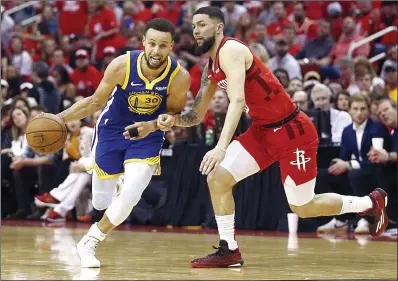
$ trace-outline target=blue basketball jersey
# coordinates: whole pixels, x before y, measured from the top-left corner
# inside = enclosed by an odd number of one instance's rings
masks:
[[[122,173],[124,169],[123,164],[130,162],[144,162],[150,164],[159,164],[160,159],[159,155],[164,139],[164,132],[158,130],[139,140],[126,140],[123,135],[125,128],[135,122],[150,121],[155,119],[161,114],[166,113],[166,102],[171,81],[178,72],[180,68],[179,63],[174,59],[170,57],[167,58],[167,65],[163,72],[155,79],[150,82],[143,74],[141,70],[141,61],[144,55],[144,51],[133,51],[126,54],[127,59],[126,64],[126,76],[123,85],[117,85],[114,89],[106,105],[103,109],[96,124],[95,133],[93,141],[92,153],[95,159],[92,167],[100,178],[110,178],[118,176]]]

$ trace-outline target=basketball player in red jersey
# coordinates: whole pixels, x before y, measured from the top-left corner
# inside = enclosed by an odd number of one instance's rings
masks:
[[[345,213],[358,213],[372,217],[374,221],[369,228],[371,236],[378,236],[383,232],[389,222],[386,214],[387,196],[385,191],[377,189],[367,196],[361,197],[345,196],[330,193],[315,195],[314,191],[317,172],[317,158],[318,136],[312,121],[295,105],[271,71],[251,51],[246,45],[236,39],[223,36],[224,20],[222,11],[215,7],[202,7],[194,13],[192,24],[194,36],[201,51],[210,53],[209,63],[202,75],[202,84],[192,108],[184,113],[176,115],[164,114],[157,119],[159,129],[167,130],[173,126],[191,126],[198,125],[204,116],[217,87],[226,90],[230,101],[223,129],[216,147],[205,155],[200,167],[201,173],[208,175],[207,179],[220,237],[219,247],[215,253],[192,261],[192,267],[220,267],[239,266],[244,263],[235,238],[234,223],[235,208],[232,190],[236,183],[245,178],[266,168],[277,160],[280,164],[281,176],[288,202],[292,210],[302,218],[321,216],[330,216]],[[251,127],[242,135],[230,142],[245,107],[253,121]],[[137,128],[140,137],[147,134],[149,124],[137,123],[126,128],[125,136],[130,128]]]

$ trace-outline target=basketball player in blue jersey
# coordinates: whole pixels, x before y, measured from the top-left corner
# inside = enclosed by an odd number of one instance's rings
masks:
[[[102,108],[101,114],[96,124],[92,147],[93,164],[90,168],[93,172],[92,186],[93,206],[98,210],[107,210],[99,222],[92,225],[87,233],[77,245],[76,252],[80,255],[81,267],[100,267],[100,263],[94,254],[99,242],[104,240],[107,234],[126,219],[140,199],[153,174],[160,174],[160,152],[164,139],[164,132],[157,129],[156,121],[152,122],[146,122],[144,126],[149,126],[151,132],[142,139],[126,138],[123,134],[125,128],[133,123],[154,120],[161,114],[168,112],[180,113],[186,104],[186,94],[190,86],[190,76],[186,69],[180,66],[177,61],[169,56],[173,46],[175,29],[172,23],[164,19],[159,18],[150,21],[146,26],[143,41],[144,51],[131,51],[113,60],[107,68],[99,86],[94,94],[78,102],[68,109],[59,114],[64,122],[83,119]],[[119,195],[114,194],[119,177],[124,173],[124,183]]]

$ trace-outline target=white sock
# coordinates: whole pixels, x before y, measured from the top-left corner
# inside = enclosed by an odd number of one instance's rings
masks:
[[[98,223],[94,223],[90,228],[87,234],[87,235],[95,238],[99,240],[99,241],[103,241],[105,239],[106,235],[106,233],[103,233],[99,228],[97,224]]]
[[[234,250],[238,248],[237,242],[235,241],[234,224],[234,219],[235,213],[234,213],[230,215],[219,216],[215,216],[218,228],[218,231],[220,236],[220,240],[224,240],[227,241],[229,249]]]
[[[340,212],[340,214],[349,213],[354,213],[363,212],[373,207],[373,203],[369,196],[360,197],[350,196],[342,196],[343,201],[342,208]]]

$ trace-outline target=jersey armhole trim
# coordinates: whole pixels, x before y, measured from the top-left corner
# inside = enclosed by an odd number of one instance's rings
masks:
[[[172,81],[180,69],[180,65],[177,61],[177,65],[173,72],[171,73],[167,88],[167,95],[169,95],[169,89],[172,82]]]
[[[123,85],[122,84],[122,88],[124,91],[127,87],[130,76],[130,62],[131,58],[130,51],[129,51],[125,54],[127,55],[126,68],[126,73]]]

